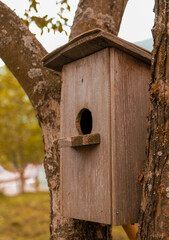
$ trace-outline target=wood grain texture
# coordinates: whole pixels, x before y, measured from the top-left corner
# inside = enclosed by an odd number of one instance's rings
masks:
[[[136,45],[126,41],[114,35],[107,32],[105,32],[99,29],[96,29],[89,31],[78,36],[66,44],[55,50],[49,54],[45,56],[42,60],[45,66],[49,68],[51,68],[57,71],[61,71],[63,66],[71,62],[87,56],[108,47],[114,47],[123,51],[145,62],[150,64],[151,62],[151,53],[148,51]]]
[[[138,220],[138,216],[141,198],[141,186],[138,184],[137,179],[139,174],[142,170],[145,158],[146,134],[147,123],[146,118],[148,114],[149,105],[148,84],[150,77],[150,66],[139,60],[117,49],[111,49],[110,52],[111,90],[111,100],[112,114],[111,118],[112,124],[111,123],[112,145],[112,192],[112,221],[114,225],[122,225],[130,223],[136,223]]]
[[[139,175],[142,171],[145,158],[146,128],[146,118],[149,106],[148,85],[150,77],[150,65],[116,48],[108,48],[64,66],[62,79],[63,81],[61,103],[61,137],[70,143],[67,147],[61,149],[62,187],[62,197],[63,215],[70,218],[74,218],[107,224],[120,225],[132,224],[137,222],[141,198],[141,188],[137,180]],[[93,123],[92,136],[99,132],[101,136],[101,144],[93,146],[82,146],[84,142],[87,143],[88,135],[78,136],[79,132],[77,125],[77,117],[83,109],[87,109],[92,113]],[[81,148],[72,148],[72,140],[80,142]]]
[[[93,134],[81,135],[68,138],[64,138],[59,140],[59,144],[60,148],[67,147],[82,147],[87,146],[100,144],[100,134],[97,133]]]
[[[76,119],[80,111],[85,108],[91,110],[93,121],[93,125],[92,134],[99,132],[101,136],[101,144],[95,146],[83,147],[77,149],[71,148],[61,148],[62,182],[62,197],[63,215],[66,217],[81,219],[96,222],[111,224],[111,190],[110,161],[110,91],[109,60],[109,49],[106,49],[77,61],[64,66],[62,79],[63,83],[61,101],[61,138],[70,137],[78,135],[79,133],[76,127]]]

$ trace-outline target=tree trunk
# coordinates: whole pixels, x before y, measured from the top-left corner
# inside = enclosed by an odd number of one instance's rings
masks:
[[[51,240],[84,240],[111,239],[110,226],[101,225],[101,224],[82,221],[64,218],[60,215],[60,157],[58,145],[60,122],[60,99],[61,83],[59,74],[58,74],[53,71],[45,69],[42,65],[41,58],[46,54],[45,50],[35,37],[15,14],[7,6],[0,2],[0,56],[17,79],[27,94],[36,112],[37,117],[42,130],[45,150],[45,155],[44,164],[50,192],[51,205],[50,210],[51,223],[50,224]],[[109,0],[105,1],[100,0],[96,1],[80,1],[79,7],[75,19],[74,26],[72,29],[72,37],[84,31],[97,27],[100,27],[117,34],[118,32],[121,20],[127,1],[127,0],[112,1],[113,3]],[[87,21],[87,28],[82,28],[85,17]],[[79,11],[84,12],[79,14]]]
[[[19,169],[20,177],[20,192],[23,193],[24,191],[25,184],[24,173],[24,168],[20,168],[22,169]]]
[[[169,1],[167,0],[162,1],[156,0],[155,7],[155,24],[153,29],[154,47],[152,61],[152,76],[150,86],[150,90],[151,104],[150,108],[149,121],[147,151],[147,159],[145,173],[145,178],[143,186],[143,195],[140,218],[140,225],[138,239],[142,240],[157,239],[162,239],[169,240]]]

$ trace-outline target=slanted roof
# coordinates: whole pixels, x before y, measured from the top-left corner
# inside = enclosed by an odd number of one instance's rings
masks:
[[[126,41],[114,35],[107,32],[105,32],[100,29],[96,29],[89,31],[82,34],[73,39],[66,44],[60,47],[48,54],[42,59],[44,66],[52,69],[57,71],[61,71],[64,65],[79,59],[87,56],[98,51],[108,47],[112,47],[117,48],[143,61],[149,64],[151,63],[151,52],[140,47],[136,45]]]

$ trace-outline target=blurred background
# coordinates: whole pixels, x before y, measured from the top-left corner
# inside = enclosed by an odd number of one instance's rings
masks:
[[[43,166],[43,146],[41,132],[33,109],[27,97],[17,81],[9,71],[6,66],[0,67],[0,240],[20,240],[24,239],[31,240],[44,240],[49,239],[49,195],[47,183]]]

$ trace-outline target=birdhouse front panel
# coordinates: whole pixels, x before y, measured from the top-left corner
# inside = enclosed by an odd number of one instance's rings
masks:
[[[110,83],[109,60],[109,49],[105,49],[99,52],[64,66],[62,76],[63,85],[62,85],[61,108],[61,138],[68,141],[72,137],[99,134],[100,138],[100,142],[97,144],[93,144],[85,146],[82,145],[78,147],[66,146],[61,148],[62,180],[62,210],[63,216],[97,222],[111,224],[111,177],[110,173],[111,169],[110,144]]]

